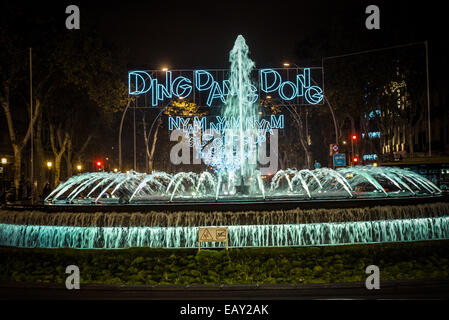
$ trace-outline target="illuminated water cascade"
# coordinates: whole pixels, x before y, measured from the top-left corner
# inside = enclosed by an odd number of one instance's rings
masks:
[[[323,223],[279,225],[237,225],[228,227],[229,241],[230,247],[236,247],[307,246],[333,245],[436,240],[449,239],[449,217],[369,221],[333,223]],[[110,249],[137,247],[168,248],[198,248],[198,230],[194,227],[89,227],[55,226],[21,225],[0,224],[0,246],[55,248],[62,248],[67,247],[85,249],[101,248]],[[205,247],[222,247],[221,243],[206,243]]]
[[[155,172],[148,174],[134,172],[124,173],[86,173],[72,177],[57,187],[46,199],[47,204],[87,204],[110,203],[115,204],[157,202],[190,201],[229,201],[235,199],[253,199],[257,200],[286,199],[311,200],[318,199],[400,197],[416,197],[424,195],[441,195],[441,190],[427,179],[411,171],[397,168],[385,167],[359,166],[336,169],[322,168],[311,170],[305,169],[301,170],[293,169],[280,170],[271,177],[256,176],[253,182],[258,191],[253,193],[250,188],[246,193],[236,193],[236,187],[238,178],[235,172],[224,170],[217,175],[207,171],[199,173],[189,172],[181,172],[173,175],[162,172]]]

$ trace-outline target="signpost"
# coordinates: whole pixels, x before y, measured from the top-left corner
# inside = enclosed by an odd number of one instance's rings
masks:
[[[337,153],[338,153],[339,148],[337,144],[330,144],[330,156],[332,156]]]
[[[201,248],[201,242],[226,242],[226,249],[228,249],[228,236],[227,227],[199,227],[198,230],[198,239],[199,251]]]
[[[333,155],[333,163],[334,167],[341,166],[346,166],[346,155],[343,153],[338,153]]]

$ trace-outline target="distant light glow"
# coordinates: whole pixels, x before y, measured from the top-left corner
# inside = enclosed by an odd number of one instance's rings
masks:
[[[374,132],[368,132],[368,137],[371,139],[376,138],[380,138],[380,132],[378,131]]]

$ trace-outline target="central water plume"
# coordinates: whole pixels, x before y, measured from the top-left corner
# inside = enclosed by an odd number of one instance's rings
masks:
[[[225,132],[223,143],[223,167],[219,172],[220,176],[225,174],[234,186],[248,186],[255,183],[259,174],[257,171],[257,145],[258,141],[257,126],[253,125],[259,121],[258,104],[255,103],[257,99],[257,90],[251,79],[251,72],[256,64],[248,57],[249,49],[243,36],[239,35],[236,40],[233,48],[230,52],[229,63],[230,61],[229,93],[222,111],[222,115],[228,123],[228,128]],[[238,123],[229,123],[231,119],[238,119]]]

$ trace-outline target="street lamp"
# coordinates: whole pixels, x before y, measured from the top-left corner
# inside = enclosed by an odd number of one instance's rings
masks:
[[[164,72],[168,71],[168,68],[167,67],[163,67],[162,70]]]
[[[76,167],[77,170],[80,171],[82,170],[82,165],[80,164],[79,163]]]
[[[52,173],[51,169],[53,164],[51,161],[47,161],[46,166],[47,164],[48,171],[47,176],[48,174],[48,181],[51,181],[52,179]],[[54,183],[50,183],[51,186]]]
[[[0,168],[0,176],[2,192],[2,197],[0,197],[0,203],[6,203],[6,189],[5,174],[5,168],[1,167]],[[7,158],[3,157],[2,159],[1,157],[1,163],[2,165],[6,165],[7,163]]]
[[[286,62],[284,63],[283,64],[284,67],[289,67],[290,65],[291,64]]]

